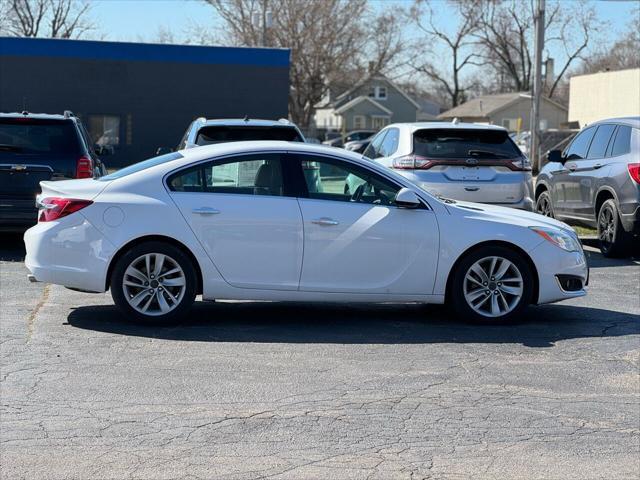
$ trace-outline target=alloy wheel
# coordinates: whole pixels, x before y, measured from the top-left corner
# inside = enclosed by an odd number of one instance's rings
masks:
[[[463,285],[465,301],[472,309],[479,314],[486,317],[502,317],[515,309],[522,297],[524,287],[522,274],[514,263],[502,257],[493,256],[482,258],[474,263],[468,270],[465,276]]]
[[[603,243],[611,245],[614,241],[615,231],[615,220],[614,215],[612,210],[608,208],[603,208],[600,213],[598,221],[598,230],[599,238]]]
[[[132,308],[143,315],[155,316],[164,315],[174,310],[180,303],[186,291],[186,276],[179,264],[172,257],[159,253],[148,253],[137,258],[129,264],[124,274],[122,286],[125,298]]]
[[[538,200],[536,207],[537,213],[548,217],[552,217],[551,205],[549,200],[547,196],[543,195]]]

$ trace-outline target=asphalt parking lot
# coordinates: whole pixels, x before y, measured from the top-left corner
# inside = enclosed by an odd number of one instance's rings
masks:
[[[252,303],[198,303],[188,324],[170,328],[149,328],[128,324],[116,311],[109,294],[91,295],[26,281],[20,237],[2,234],[0,273],[1,317],[0,322],[1,376],[0,459],[2,479],[24,479],[305,478],[461,478],[638,479],[640,473],[640,260],[607,260],[590,247],[591,291],[586,298],[530,309],[518,325],[504,327],[470,326],[450,319],[443,308],[412,305],[353,306]]]

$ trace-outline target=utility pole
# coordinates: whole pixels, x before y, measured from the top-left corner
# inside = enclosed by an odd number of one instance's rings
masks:
[[[536,0],[536,10],[534,19],[535,35],[534,77],[533,81],[532,104],[532,108],[530,126],[531,137],[530,144],[530,157],[534,171],[538,172],[541,166],[539,149],[540,141],[540,109],[542,94],[542,57],[544,45],[545,5],[545,0]]]

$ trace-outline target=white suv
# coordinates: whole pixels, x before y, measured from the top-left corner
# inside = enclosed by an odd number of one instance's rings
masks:
[[[300,142],[305,142],[305,138],[297,126],[286,119],[275,120],[243,119],[208,119],[201,117],[192,122],[187,129],[177,149],[179,150],[218,143],[257,140],[278,140]]]
[[[460,123],[429,122],[425,123],[400,123],[387,126],[376,135],[364,152],[364,156],[395,170],[423,188],[436,195],[458,200],[493,204],[533,211],[534,203],[533,184],[530,162],[511,139],[506,129],[497,126]]]

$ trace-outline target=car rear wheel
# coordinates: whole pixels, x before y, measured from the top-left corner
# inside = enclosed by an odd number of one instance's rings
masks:
[[[536,203],[536,213],[549,217],[554,218],[552,204],[550,194],[546,191],[542,191],[538,197]]]
[[[180,249],[170,244],[161,242],[148,242],[135,246],[118,259],[111,278],[111,291],[114,302],[132,320],[140,322],[158,324],[174,323],[183,318],[194,301],[197,288],[197,277],[195,269],[189,257]]]
[[[450,300],[455,311],[460,318],[477,323],[500,324],[514,320],[531,301],[534,289],[534,278],[531,269],[523,256],[514,250],[500,246],[486,246],[472,252],[462,259],[455,270],[450,291]]]
[[[605,257],[616,257],[625,256],[630,250],[632,241],[631,234],[627,233],[624,229],[621,222],[616,204],[613,199],[608,199],[602,205],[598,213],[597,224],[597,230],[600,243],[600,250]]]

